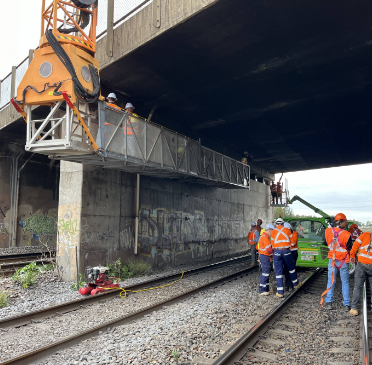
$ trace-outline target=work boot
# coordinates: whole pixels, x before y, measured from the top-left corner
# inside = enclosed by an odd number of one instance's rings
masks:
[[[285,296],[282,294],[276,293],[276,296],[280,298],[283,298]]]
[[[324,306],[324,309],[330,310],[334,309],[332,307],[332,302],[326,302]]]
[[[344,308],[346,311],[350,311],[351,308],[350,305],[345,305]]]
[[[266,296],[270,294],[269,292],[263,292],[258,295],[262,296]]]
[[[250,266],[250,267],[254,267],[256,264],[255,263],[251,263]]]
[[[348,312],[351,314],[355,316],[358,316],[358,310],[356,309],[352,309]]]
[[[298,285],[294,287],[294,291],[295,290],[299,288],[303,285],[301,281],[299,281]]]

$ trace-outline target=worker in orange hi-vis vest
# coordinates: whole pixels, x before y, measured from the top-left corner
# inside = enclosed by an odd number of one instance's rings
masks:
[[[271,269],[271,265],[273,253],[274,252],[271,245],[270,238],[271,233],[274,228],[274,224],[266,224],[265,231],[260,238],[258,243],[256,247],[259,253],[259,258],[261,265],[261,270],[259,290],[259,295],[265,296],[270,294],[269,289],[269,277]]]
[[[358,250],[358,263],[355,270],[354,277],[354,287],[352,299],[351,304],[351,308],[350,313],[353,315],[358,315],[358,307],[360,299],[362,289],[367,277],[372,291],[372,252],[371,248],[372,240],[372,233],[366,232],[360,236],[356,239],[350,252],[350,262],[355,263],[355,257]]]
[[[322,295],[320,304],[323,306],[324,297],[326,294],[324,308],[328,309],[332,309],[333,297],[337,273],[339,270],[342,284],[343,304],[346,310],[350,311],[350,299],[349,276],[349,251],[351,250],[352,246],[351,234],[345,230],[347,223],[347,217],[342,213],[340,213],[335,216],[335,227],[327,228],[325,232],[326,241],[329,248],[328,259],[329,257],[328,272],[328,279],[327,288]]]
[[[351,233],[351,237],[352,241],[354,241],[363,233],[359,228],[357,224],[352,224],[349,228],[349,230],[347,230]]]
[[[106,104],[112,108],[120,110],[122,109],[116,105],[117,99],[115,94],[114,93],[110,93],[107,98],[107,100]]]
[[[274,250],[274,264],[276,276],[277,286],[277,291],[276,296],[283,298],[284,296],[283,274],[284,268],[284,264],[287,268],[293,285],[296,289],[300,287],[302,283],[298,281],[294,262],[290,248],[292,244],[291,237],[291,231],[287,228],[284,227],[284,222],[282,218],[278,218],[276,221],[276,227],[271,233],[271,243]]]
[[[251,229],[248,234],[247,237],[247,242],[249,243],[251,254],[251,267],[257,265],[256,248],[256,246],[259,240],[260,235],[258,231],[256,229],[256,224],[254,221],[251,225]]]
[[[284,227],[289,229],[291,232],[291,246],[290,248],[293,260],[296,268],[296,264],[298,256],[298,236],[297,232],[292,230],[290,223],[286,222],[285,221],[284,226]],[[285,291],[289,291],[289,289],[293,289],[293,284],[290,277],[289,272],[286,266],[285,266],[284,270],[285,280]]]

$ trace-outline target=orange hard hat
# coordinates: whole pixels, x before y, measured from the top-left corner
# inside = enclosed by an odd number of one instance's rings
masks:
[[[345,215],[346,214],[340,213],[338,213],[335,217],[335,221],[344,220],[346,221],[347,219]]]
[[[354,224],[353,224],[348,228],[352,229],[350,228],[354,228],[358,229],[358,225]]]

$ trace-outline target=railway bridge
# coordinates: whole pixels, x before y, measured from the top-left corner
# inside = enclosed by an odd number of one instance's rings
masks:
[[[372,38],[370,27],[372,8],[370,2],[363,0],[341,3],[334,0],[293,2],[230,0],[154,0],[141,2],[120,16],[116,3],[111,14],[110,2],[100,1],[99,20],[103,23],[96,56],[100,63],[102,95],[114,91],[122,108],[128,101],[135,105],[137,114],[147,119],[138,119],[139,133],[125,117],[101,104],[99,111],[119,118],[113,126],[127,125],[120,143],[115,136],[116,127],[105,140],[105,122],[97,115],[95,132],[104,152],[99,156],[90,156],[84,135],[75,137],[80,153],[71,152],[65,145],[41,148],[36,136],[26,151],[26,125],[9,102],[28,64],[28,59],[2,81],[0,105],[1,174],[0,179],[0,245],[4,247],[58,243],[58,253],[65,279],[76,277],[76,262],[80,267],[113,261],[120,257],[140,255],[155,266],[176,265],[188,261],[237,253],[246,249],[245,237],[252,221],[262,217],[265,223],[272,220],[268,185],[276,173],[372,162],[372,153],[368,143],[371,132],[370,117]],[[30,111],[36,120],[43,120],[50,111],[41,107]],[[251,157],[248,168],[237,162],[246,150]],[[128,139],[130,131],[136,136],[131,147]],[[151,153],[159,151],[156,158]]]

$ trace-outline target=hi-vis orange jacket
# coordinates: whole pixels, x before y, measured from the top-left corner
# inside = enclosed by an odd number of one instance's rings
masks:
[[[336,227],[337,228],[327,228],[325,232],[326,241],[329,247],[329,251],[328,258],[333,258],[333,254],[335,254],[335,260],[342,261],[349,263],[349,254],[347,249],[347,245],[350,237],[350,233],[340,228]],[[334,241],[334,237],[337,239]]]
[[[112,108],[120,110],[122,109],[116,105],[117,104],[111,103],[106,102],[106,104]]]
[[[371,245],[372,238],[372,234],[368,232],[365,232],[356,239],[350,252],[350,257],[355,258],[356,253],[359,249],[358,257],[358,261],[364,264],[372,264],[372,249]]]
[[[271,243],[274,250],[276,249],[289,248],[291,247],[292,241],[292,234],[290,230],[290,229],[278,225],[271,233]]]
[[[294,251],[298,250],[299,246],[298,248],[298,233],[295,231],[293,231],[292,236],[292,242],[290,250],[293,251]]]
[[[250,246],[251,245],[256,245],[258,242],[260,235],[260,233],[254,228],[255,229],[250,229],[252,230],[248,233],[247,240]]]
[[[259,252],[259,254],[270,256],[272,256],[273,252],[273,251],[268,233],[264,232],[261,236],[257,245],[256,248]]]

